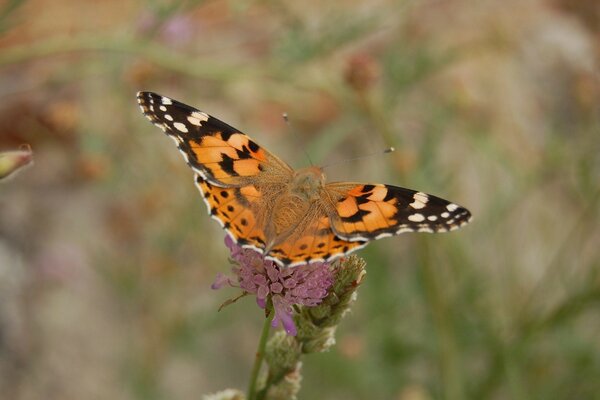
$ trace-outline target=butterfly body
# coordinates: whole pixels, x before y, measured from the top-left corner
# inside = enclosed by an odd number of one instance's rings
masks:
[[[321,199],[325,184],[325,176],[321,168],[312,166],[310,167],[301,169],[295,172],[289,187],[290,195],[295,196],[302,201],[317,201]]]
[[[281,265],[293,266],[314,262],[329,261],[365,246],[369,241],[406,232],[443,232],[456,229],[468,222],[471,216],[468,210],[443,199],[417,191],[389,185],[345,182],[326,183],[325,176],[321,168],[313,166],[295,170],[238,130],[199,110],[169,98],[150,92],[139,92],[138,101],[145,116],[173,139],[190,167],[195,171],[195,181],[202,194],[211,216],[218,221],[233,239],[244,247],[253,248]]]

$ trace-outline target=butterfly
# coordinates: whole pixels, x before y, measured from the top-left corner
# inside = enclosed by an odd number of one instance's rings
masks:
[[[172,138],[186,161],[195,173],[195,183],[202,195],[210,214],[226,231],[233,240],[243,247],[253,249],[282,266],[292,267],[309,263],[330,261],[363,247],[373,240],[408,232],[444,232],[457,229],[471,221],[471,212],[452,202],[421,192],[391,185],[348,182],[326,183],[322,168],[312,166],[296,170],[237,129],[191,106],[152,92],[138,92],[137,99],[143,114]]]

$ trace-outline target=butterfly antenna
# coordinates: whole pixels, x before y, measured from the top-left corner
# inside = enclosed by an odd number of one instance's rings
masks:
[[[380,151],[369,154],[356,157],[339,161],[328,164],[322,167],[322,169],[329,168],[329,167],[347,163],[353,161],[359,160],[383,154],[386,154],[391,153],[395,151],[395,147],[390,147]]]
[[[282,117],[288,127],[288,129],[292,129],[291,123],[290,123],[289,119],[288,114],[284,112],[282,115]],[[308,160],[311,166],[315,166],[314,165],[311,158],[310,157],[304,146],[302,146],[302,149],[304,154]]]

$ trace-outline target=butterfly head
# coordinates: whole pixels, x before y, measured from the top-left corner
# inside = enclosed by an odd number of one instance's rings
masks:
[[[292,192],[303,199],[310,201],[319,200],[321,193],[321,191],[325,184],[325,176],[321,167],[312,166],[295,171],[291,187]]]

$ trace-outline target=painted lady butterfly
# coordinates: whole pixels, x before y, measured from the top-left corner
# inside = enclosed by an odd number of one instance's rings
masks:
[[[292,266],[321,261],[329,261],[365,246],[369,241],[406,232],[444,232],[456,229],[469,222],[471,215],[467,209],[437,197],[417,191],[389,185],[342,182],[326,183],[322,169],[314,166],[295,170],[238,130],[203,112],[172,99],[150,92],[139,92],[137,98],[144,115],[173,139],[189,166],[194,170],[196,184],[200,190],[210,213],[236,242],[244,247],[253,248],[281,265]]]

